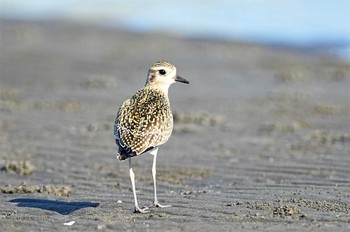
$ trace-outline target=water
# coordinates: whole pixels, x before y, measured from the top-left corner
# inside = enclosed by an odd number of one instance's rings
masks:
[[[345,59],[350,60],[350,0],[220,0],[194,0],[190,1],[180,0],[161,1],[151,0],[71,0],[0,0],[1,16],[5,18],[28,20],[71,20],[96,25],[124,27],[130,30],[140,32],[148,32],[159,31],[175,34],[179,36],[196,37],[245,41],[296,48],[311,52],[320,50],[334,53]]]

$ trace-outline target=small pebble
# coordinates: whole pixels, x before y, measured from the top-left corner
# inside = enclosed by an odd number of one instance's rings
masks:
[[[75,223],[75,221],[72,221],[64,223],[64,225],[71,226]]]

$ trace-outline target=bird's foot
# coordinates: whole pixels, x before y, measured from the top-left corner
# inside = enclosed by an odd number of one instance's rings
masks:
[[[134,213],[149,213],[150,212],[148,207],[145,207],[141,208],[137,206],[135,206]]]
[[[157,202],[154,202],[153,206],[159,208],[163,208],[172,207],[172,205],[162,205]]]

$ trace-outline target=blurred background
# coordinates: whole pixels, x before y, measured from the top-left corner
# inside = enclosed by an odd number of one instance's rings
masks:
[[[350,211],[350,90],[350,0],[176,0],[165,1],[143,0],[0,0],[0,225],[1,231],[62,231],[63,220],[76,220],[74,231],[89,231],[93,228],[120,231],[214,231],[221,225],[220,231],[349,231]],[[144,84],[149,66],[158,59],[166,59],[175,64],[179,74],[190,81],[190,85],[174,85],[169,92],[174,118],[174,130],[171,139],[162,146],[157,164],[160,199],[174,206],[145,217],[134,216],[131,212],[133,205],[127,163],[119,162],[115,157],[117,147],[113,136],[114,122],[119,106]],[[39,204],[34,211],[11,203],[23,196],[56,203],[57,199],[63,202],[62,207],[66,209],[68,203],[99,203],[99,207],[78,210],[67,217],[52,211],[52,205],[47,205],[48,212]],[[143,155],[133,161],[141,206],[152,200],[151,156]]]
[[[345,59],[350,59],[350,32],[349,21],[350,0],[292,0],[252,0],[248,1],[242,0],[194,0],[190,1],[180,0],[163,1],[151,0],[132,0],[128,1],[118,0],[52,0],[48,1],[42,0],[0,0],[1,17],[8,19],[31,20],[57,20],[72,21],[87,24],[92,24],[107,27],[121,27],[134,32],[164,32],[174,34],[178,36],[252,42],[260,44],[297,49],[310,53],[321,52],[329,52]]]

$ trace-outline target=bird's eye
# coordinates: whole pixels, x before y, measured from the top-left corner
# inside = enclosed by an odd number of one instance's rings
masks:
[[[159,72],[161,75],[165,75],[166,73],[167,72],[163,69],[160,69]]]

